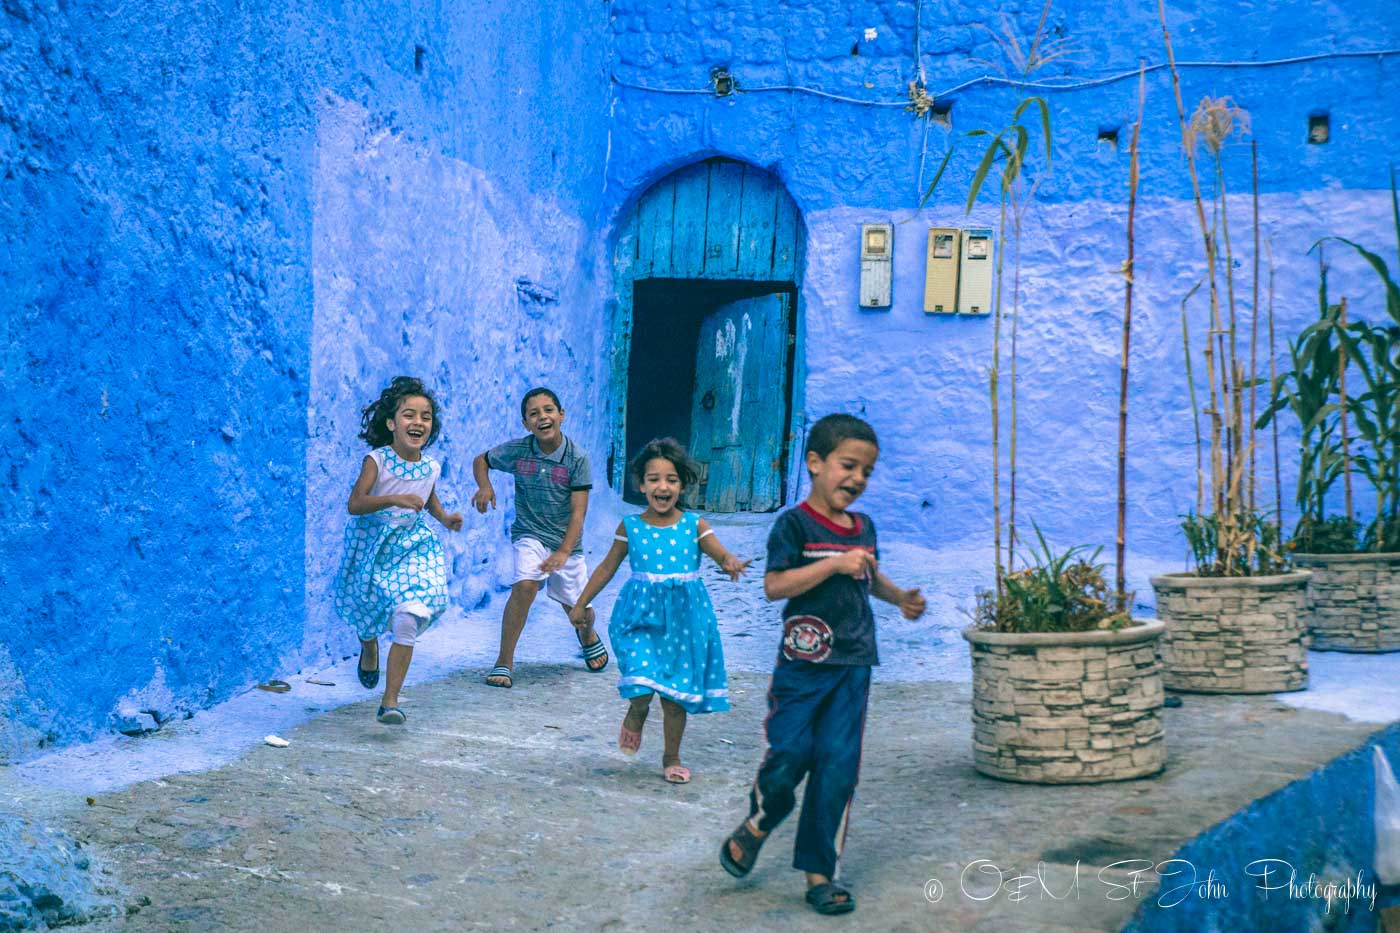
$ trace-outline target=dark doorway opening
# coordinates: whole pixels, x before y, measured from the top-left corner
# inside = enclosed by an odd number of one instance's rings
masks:
[[[685,445],[702,469],[702,482],[687,492],[687,506],[715,511],[769,511],[782,506],[792,399],[796,288],[795,283],[663,278],[646,278],[633,281],[633,321],[627,383],[626,453],[630,457],[652,438],[671,435]],[[624,498],[635,505],[644,503],[628,478],[624,485]]]

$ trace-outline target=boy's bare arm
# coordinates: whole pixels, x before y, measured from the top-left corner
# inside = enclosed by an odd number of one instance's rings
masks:
[[[871,596],[891,604],[898,604],[905,591],[892,582],[889,578],[877,570],[871,585]]]
[[[609,551],[594,570],[569,613],[570,620],[577,624],[581,624],[586,620],[587,608],[593,599],[605,588],[615,575],[628,551],[628,544],[624,541],[614,541]],[[625,530],[623,525],[619,524],[617,534],[624,534]]]
[[[586,515],[589,494],[589,490],[574,490],[571,494],[570,505],[571,513],[566,532],[559,548],[541,563],[540,570],[545,573],[552,573],[563,567],[581,539]]]
[[[483,452],[474,459],[472,466],[474,479],[478,487],[472,498],[472,503],[480,513],[486,513],[488,505],[493,509],[497,506],[494,489],[489,478],[489,465],[487,453]]]
[[[920,617],[926,609],[926,600],[917,587],[907,590],[901,589],[882,573],[876,570],[871,588],[871,595],[888,603],[898,606],[906,619],[914,620]]]
[[[860,579],[865,578],[875,571],[876,560],[869,552],[862,550],[852,550],[838,557],[831,557],[800,567],[766,573],[764,579],[765,596],[771,601],[790,599],[814,588],[832,576],[841,573]]]

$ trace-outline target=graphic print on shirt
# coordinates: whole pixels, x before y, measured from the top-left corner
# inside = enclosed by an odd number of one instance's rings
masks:
[[[833,634],[831,628],[821,619],[812,615],[796,615],[785,619],[782,646],[783,654],[790,659],[818,663],[824,660],[831,654]]]

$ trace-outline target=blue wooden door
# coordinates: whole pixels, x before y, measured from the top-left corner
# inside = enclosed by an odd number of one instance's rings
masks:
[[[690,446],[692,456],[702,464],[705,480],[692,501],[695,507],[722,512],[775,510],[781,503],[781,465],[787,409],[787,379],[789,296],[781,292],[722,304],[702,321],[697,345]]]

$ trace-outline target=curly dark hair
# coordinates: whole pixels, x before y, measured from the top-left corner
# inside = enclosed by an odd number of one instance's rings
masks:
[[[428,436],[423,446],[428,447],[438,438],[441,428],[439,404],[433,394],[417,377],[397,376],[382,392],[378,399],[362,411],[360,438],[364,440],[374,449],[391,444],[393,437],[387,426],[387,421],[395,416],[403,400],[414,395],[428,399],[432,409],[432,421]]]
[[[691,486],[699,480],[699,468],[681,444],[673,438],[665,437],[651,440],[636,454],[629,465],[629,473],[636,487],[640,487],[645,477],[647,464],[654,459],[663,459],[669,461],[675,468],[683,488]]]

